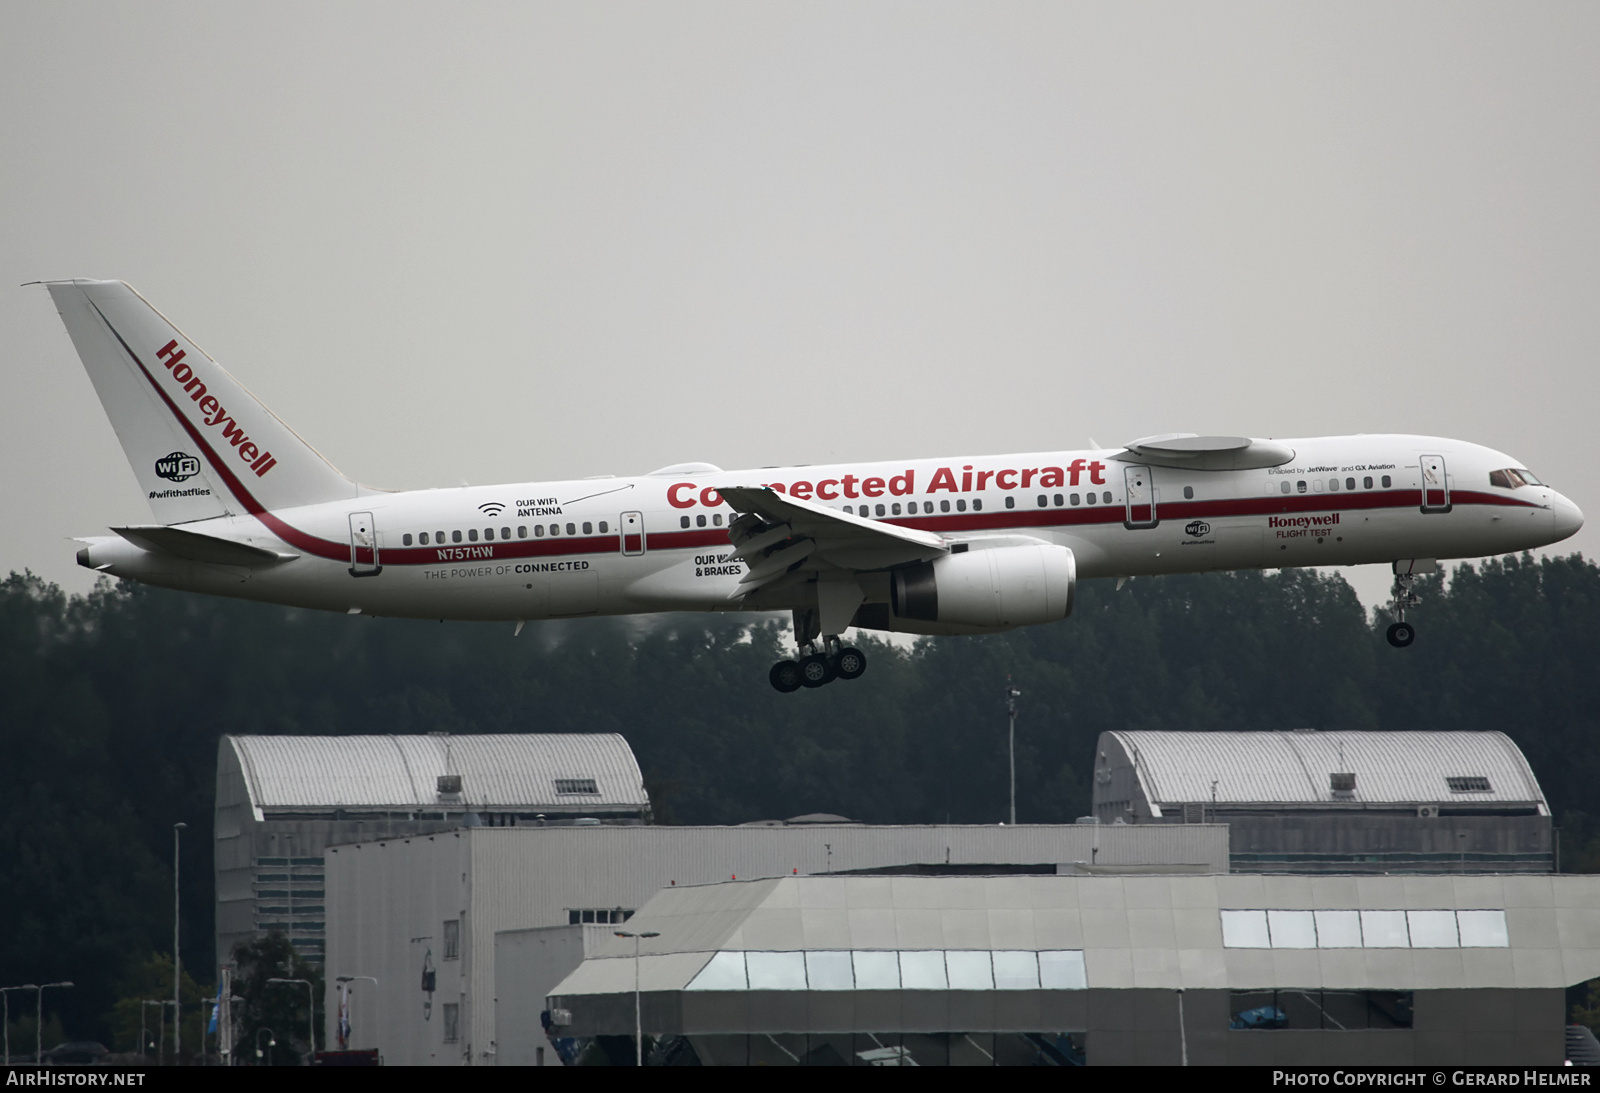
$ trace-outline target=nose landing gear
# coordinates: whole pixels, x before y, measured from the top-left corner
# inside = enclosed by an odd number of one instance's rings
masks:
[[[1396,621],[1387,628],[1386,639],[1391,646],[1398,648],[1408,647],[1415,641],[1415,627],[1404,619],[1407,610],[1420,604],[1421,598],[1411,589],[1419,575],[1436,571],[1437,563],[1432,560],[1407,560],[1394,562],[1393,568],[1395,579],[1392,589],[1391,610]]]

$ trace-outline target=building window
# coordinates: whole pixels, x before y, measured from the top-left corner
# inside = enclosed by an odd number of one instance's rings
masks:
[[[1450,792],[1455,793],[1492,792],[1488,777],[1481,776],[1454,776],[1445,778]]]
[[[455,1043],[459,1041],[459,1015],[460,1007],[459,1003],[443,1003],[442,1011],[443,1042],[448,1043]]]
[[[628,921],[635,913],[633,909],[616,908],[602,909],[569,909],[569,924],[619,924]]]
[[[1396,949],[1442,948],[1505,948],[1510,946],[1505,911],[1488,909],[1454,910],[1411,910],[1389,909],[1345,910],[1227,910],[1220,911],[1224,948],[1313,949],[1353,948]]]
[[[443,921],[443,959],[448,960],[460,959],[460,919]]]
[[[571,779],[554,779],[555,792],[559,795],[566,794],[599,794],[596,778],[573,778]]]

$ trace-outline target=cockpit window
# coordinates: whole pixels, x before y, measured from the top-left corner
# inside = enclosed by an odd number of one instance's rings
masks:
[[[1492,471],[1489,475],[1489,481],[1492,486],[1509,489],[1513,489],[1523,486],[1539,486],[1544,485],[1531,472],[1525,469],[1518,469],[1509,468]]]

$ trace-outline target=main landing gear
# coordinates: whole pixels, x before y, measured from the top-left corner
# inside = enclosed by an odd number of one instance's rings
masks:
[[[838,637],[833,636],[818,642],[808,643],[803,649],[803,655],[797,660],[784,660],[773,665],[769,673],[769,680],[774,688],[783,693],[790,693],[802,687],[817,688],[838,679],[853,680],[860,677],[866,669],[866,656],[860,649],[843,645]]]
[[[1396,621],[1387,628],[1386,636],[1388,643],[1397,648],[1405,648],[1412,644],[1416,637],[1414,626],[1404,620],[1407,609],[1420,605],[1421,599],[1411,588],[1420,574],[1433,571],[1436,567],[1436,562],[1403,561],[1394,563],[1395,580],[1392,589],[1391,611]]]
[[[794,611],[794,626],[801,656],[795,660],[785,660],[774,664],[769,672],[769,682],[779,692],[790,693],[802,687],[813,688],[820,687],[837,679],[852,680],[860,677],[866,669],[866,656],[860,649],[844,645],[838,635],[820,634],[820,617],[816,610]]]

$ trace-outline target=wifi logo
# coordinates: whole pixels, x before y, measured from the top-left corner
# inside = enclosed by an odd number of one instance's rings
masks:
[[[506,506],[502,503],[496,502],[488,502],[477,507],[485,514],[492,517],[499,516]]]

